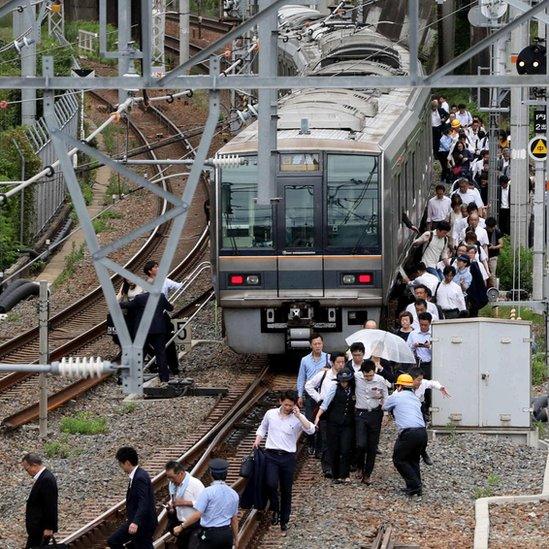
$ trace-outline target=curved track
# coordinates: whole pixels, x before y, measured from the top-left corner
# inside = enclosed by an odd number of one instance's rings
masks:
[[[57,360],[67,355],[84,354],[89,347],[106,337],[106,320],[107,308],[103,297],[102,288],[98,286],[88,294],[53,317],[50,322],[51,344],[54,349],[51,353],[51,360]],[[38,354],[38,327],[28,331],[0,346],[0,360],[9,363],[34,363]],[[208,228],[204,225],[192,228],[196,234],[193,239],[191,253],[185,254],[182,245],[178,250],[174,259],[175,267],[170,274],[173,279],[181,278],[202,256],[208,242]],[[35,383],[36,375],[23,373],[12,373],[0,379],[0,388],[1,400],[7,403],[19,403],[25,392],[31,391],[36,394]],[[141,248],[126,264],[126,268],[133,271],[139,271],[146,260],[162,253],[164,240],[170,229],[172,223],[166,223],[152,231]],[[62,389],[48,399],[48,409],[54,409],[81,394],[105,378],[82,380]],[[150,106],[151,116],[156,117],[156,122],[150,125],[160,124],[174,134],[179,134],[178,152],[181,156],[182,148],[185,154],[193,148],[181,131],[159,110]],[[36,404],[8,415],[2,423],[11,428],[16,427],[37,417]],[[130,120],[130,127],[141,143],[147,147],[149,157],[153,159],[157,158],[153,150],[149,149],[149,138]],[[165,201],[159,200],[158,214],[163,213],[168,206]],[[94,94],[97,99],[112,109],[112,104],[104,97]],[[168,190],[172,190],[170,180],[163,180],[163,186]],[[156,166],[158,175],[162,175],[162,170]],[[112,276],[115,283],[119,280],[119,276]]]

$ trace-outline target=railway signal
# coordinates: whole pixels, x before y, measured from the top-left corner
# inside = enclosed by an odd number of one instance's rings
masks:
[[[518,74],[523,75],[546,75],[546,48],[539,44],[527,46],[517,54],[516,67]]]

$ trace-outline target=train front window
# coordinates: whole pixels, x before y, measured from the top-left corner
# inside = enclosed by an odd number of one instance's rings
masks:
[[[315,248],[314,200],[314,187],[310,185],[284,185],[284,192],[285,214],[285,248]]]
[[[258,186],[257,182],[258,174],[257,157],[249,157],[247,164],[234,167],[227,167],[222,170],[221,185],[221,244],[223,248],[237,250],[243,248],[272,248],[273,244],[272,235],[272,211],[270,206],[258,206],[256,202]]]
[[[380,229],[379,162],[378,157],[358,155],[328,155],[327,191],[327,244],[329,248],[334,248],[351,253],[368,254],[380,252]]]

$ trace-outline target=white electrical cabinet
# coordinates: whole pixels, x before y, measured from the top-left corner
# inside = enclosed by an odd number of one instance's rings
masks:
[[[442,427],[452,425],[456,427],[488,429],[524,429],[530,427],[531,377],[530,355],[531,333],[531,322],[486,318],[435,321],[432,325],[432,364],[433,378],[446,387],[452,398],[446,398],[438,391],[432,390],[432,427]]]

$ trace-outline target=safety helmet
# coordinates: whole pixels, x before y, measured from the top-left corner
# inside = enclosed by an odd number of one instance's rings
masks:
[[[354,378],[354,373],[352,372],[347,368],[343,368],[337,375],[337,381],[340,382],[350,381]]]
[[[460,121],[457,119],[453,119],[451,123],[451,127],[455,129],[459,128],[461,125]]]
[[[404,387],[413,387],[413,379],[411,375],[407,374],[400,374],[397,379],[395,385],[400,385]]]

